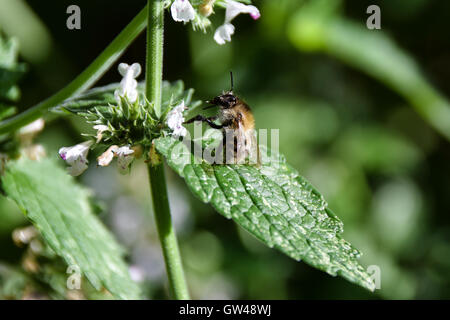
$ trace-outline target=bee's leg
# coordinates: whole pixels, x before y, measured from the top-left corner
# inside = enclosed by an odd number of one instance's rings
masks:
[[[198,115],[184,122],[184,124],[188,124],[197,121],[206,122],[209,126],[215,129],[221,129],[226,125],[219,125],[213,122],[217,119],[217,116],[209,117],[205,117],[201,115]]]

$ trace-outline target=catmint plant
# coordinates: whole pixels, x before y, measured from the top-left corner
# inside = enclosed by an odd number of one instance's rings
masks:
[[[148,117],[152,117],[145,110],[149,108],[144,97],[139,102],[139,94],[137,88],[138,84],[135,78],[137,78],[141,72],[141,64],[135,63],[130,66],[125,63],[119,63],[118,70],[123,77],[118,87],[114,92],[115,104],[109,104],[110,113],[102,113],[99,108],[94,108],[95,112],[89,111],[86,113],[80,113],[90,122],[94,124],[93,128],[97,131],[90,141],[83,142],[72,147],[64,147],[59,150],[60,157],[69,164],[68,171],[72,176],[77,176],[84,172],[88,167],[87,155],[90,148],[94,148],[100,144],[110,143],[101,156],[97,159],[98,165],[103,167],[108,166],[115,157],[121,173],[125,174],[136,156],[141,156],[141,154],[135,151],[139,150],[140,145],[130,148],[132,143],[137,138],[131,138],[131,135],[142,135],[134,142],[143,142],[147,139],[151,140],[151,134],[147,135],[144,126],[149,126],[148,129],[151,130],[152,123],[145,120],[141,115]],[[127,124],[130,120],[142,127],[139,129],[131,130]],[[152,122],[155,124],[156,120]]]
[[[136,161],[147,162],[154,215],[165,262],[172,298],[188,299],[189,295],[170,212],[165,175],[164,159],[171,168],[184,179],[190,190],[202,201],[210,204],[223,216],[234,221],[269,247],[280,250],[292,258],[334,275],[339,275],[370,290],[374,290],[374,284],[370,276],[358,261],[360,253],[341,237],[343,225],[339,218],[331,211],[320,193],[289,164],[283,156],[261,144],[261,164],[213,164],[192,154],[189,131],[185,124],[187,113],[192,114],[201,103],[193,100],[193,89],[185,90],[182,81],[171,83],[163,81],[164,12],[169,11],[174,22],[190,23],[195,30],[206,31],[213,28],[209,19],[214,14],[224,15],[224,23],[215,27],[210,45],[225,45],[235,32],[234,19],[241,14],[248,14],[254,21],[262,17],[257,7],[246,1],[220,0],[149,0],[147,5],[85,71],[58,93],[24,113],[19,114],[0,123],[0,133],[8,133],[18,129],[25,135],[42,129],[43,122],[34,123],[32,128],[25,126],[50,110],[59,115],[73,114],[83,118],[92,128],[91,132],[84,133],[85,140],[73,146],[61,146],[59,156],[67,165],[67,174],[62,173],[49,162],[8,161],[2,181],[4,191],[22,207],[52,249],[69,265],[77,265],[95,288],[105,287],[117,298],[136,298],[142,295],[133,283],[121,259],[120,251],[111,237],[89,208],[88,194],[68,176],[79,176],[91,165],[88,160],[89,151],[96,149],[99,153],[96,171],[115,163],[122,174],[128,174]],[[147,56],[145,68],[138,63],[119,63],[118,68],[118,83],[87,90],[115,61],[147,25]],[[41,202],[37,180],[49,191],[63,193],[66,198],[65,202],[48,200],[52,203]],[[200,137],[196,142],[203,149],[210,147],[218,140]],[[21,182],[33,198],[24,200],[18,186]],[[97,259],[85,257],[86,243]],[[92,233],[99,234],[101,244],[92,241]],[[143,69],[145,70],[145,81],[138,81]],[[50,181],[45,180],[46,174],[54,178]],[[55,233],[57,228],[67,228]]]

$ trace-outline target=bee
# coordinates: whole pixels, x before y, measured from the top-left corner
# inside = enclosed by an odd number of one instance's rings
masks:
[[[210,100],[205,101],[211,106],[204,107],[203,110],[219,107],[218,114],[211,117],[205,117],[202,115],[198,115],[184,122],[187,124],[197,121],[205,122],[211,127],[215,129],[221,129],[223,134],[223,145],[226,151],[226,163],[229,163],[229,159],[233,159],[234,163],[241,164],[247,161],[252,164],[260,165],[259,151],[255,131],[255,123],[253,114],[250,107],[241,99],[233,93],[234,84],[233,83],[233,75],[230,71],[231,89],[226,91]],[[230,157],[230,150],[233,157]]]

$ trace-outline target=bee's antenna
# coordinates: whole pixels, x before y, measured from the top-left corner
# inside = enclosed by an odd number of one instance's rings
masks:
[[[231,87],[231,90],[229,91],[233,92],[234,88],[233,74],[231,70],[230,72]]]

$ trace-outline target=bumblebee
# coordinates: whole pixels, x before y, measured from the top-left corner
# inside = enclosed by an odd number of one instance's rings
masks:
[[[211,127],[215,129],[221,129],[223,134],[223,145],[226,149],[226,163],[229,163],[230,157],[230,150],[233,155],[234,163],[241,164],[247,161],[253,164],[260,164],[259,153],[255,131],[254,116],[249,106],[241,99],[233,93],[233,76],[230,71],[231,85],[231,89],[226,91],[210,100],[205,101],[211,105],[204,108],[204,110],[216,107],[220,107],[217,116],[205,117],[202,115],[198,115],[184,122],[187,124],[197,121],[205,122]]]

